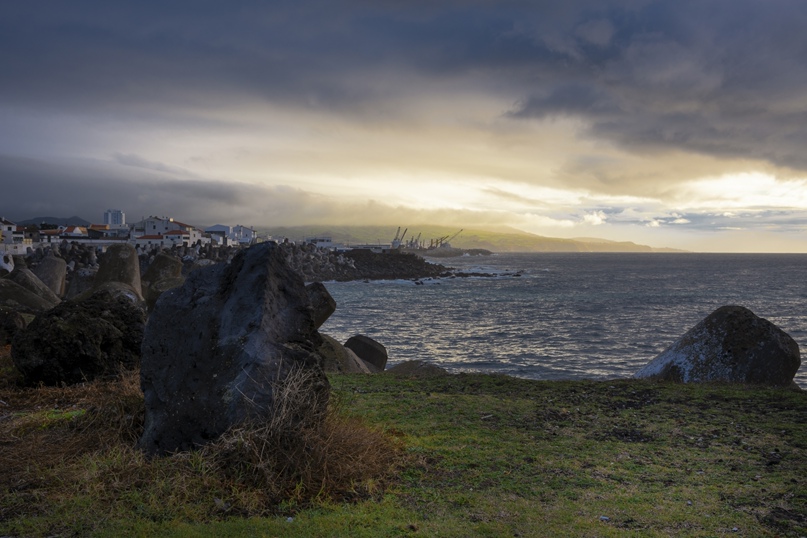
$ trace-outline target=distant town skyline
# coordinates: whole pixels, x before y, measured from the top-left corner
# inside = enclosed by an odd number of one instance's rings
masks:
[[[0,7],[3,69],[0,73],[0,215],[13,221],[43,216],[88,218],[100,223],[107,208],[121,208],[130,222],[152,215],[175,215],[200,226],[236,222],[250,226],[333,224],[418,226],[428,224],[489,229],[506,226],[549,237],[594,237],[697,251],[807,252],[807,3],[796,0],[628,0],[399,2],[301,0],[293,3],[240,0],[225,3],[171,2],[106,3],[79,1],[4,2]]]

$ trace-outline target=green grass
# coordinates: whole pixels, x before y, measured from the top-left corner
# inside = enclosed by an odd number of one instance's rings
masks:
[[[405,455],[392,478],[364,479],[350,495],[290,498],[261,513],[249,512],[256,490],[216,480],[207,460],[199,455],[185,456],[181,464],[192,472],[177,473],[172,457],[131,465],[139,456],[123,443],[117,448],[86,455],[68,464],[85,485],[65,484],[59,495],[34,481],[16,492],[7,486],[0,499],[8,517],[0,523],[0,535],[199,536],[368,536],[638,536],[807,536],[807,392],[726,385],[674,385],[632,380],[598,382],[530,381],[500,376],[463,374],[429,379],[400,378],[388,375],[331,375],[341,415],[383,431]],[[38,409],[38,417],[50,416],[53,427],[74,425],[90,416]],[[41,470],[45,484],[59,464]],[[25,500],[25,505],[9,511],[9,503]]]

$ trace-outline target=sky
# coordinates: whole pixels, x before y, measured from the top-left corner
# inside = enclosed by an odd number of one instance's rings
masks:
[[[423,0],[153,1],[30,0],[0,3],[0,215],[10,219],[75,215],[101,223],[105,209],[122,209],[130,223],[150,215],[163,215],[201,226],[219,223],[257,226],[328,224],[381,224],[415,228],[419,223],[494,229],[503,225],[549,237],[594,237],[699,251],[807,252],[807,3],[802,0],[737,0],[427,1]]]

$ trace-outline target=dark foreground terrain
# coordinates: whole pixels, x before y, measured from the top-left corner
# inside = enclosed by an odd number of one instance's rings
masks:
[[[353,453],[325,452],[326,468],[337,474],[340,463],[371,460],[378,464],[361,475],[346,475],[335,482],[326,476],[316,492],[302,479],[270,499],[250,468],[220,456],[245,439],[207,451],[148,460],[131,449],[142,425],[142,404],[135,378],[63,389],[24,389],[16,386],[5,348],[0,355],[0,535],[326,536],[807,536],[807,392],[739,386],[677,385],[628,380],[598,382],[532,381],[492,375],[463,374],[421,379],[389,375],[331,375],[335,415],[339,417],[342,438],[377,435],[371,446],[353,443]]]

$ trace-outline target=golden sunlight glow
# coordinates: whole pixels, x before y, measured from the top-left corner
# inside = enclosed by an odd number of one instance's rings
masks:
[[[680,200],[686,207],[694,209],[707,208],[716,210],[751,209],[757,207],[799,209],[807,209],[807,179],[781,180],[771,175],[762,173],[739,173],[696,180],[682,186]]]

